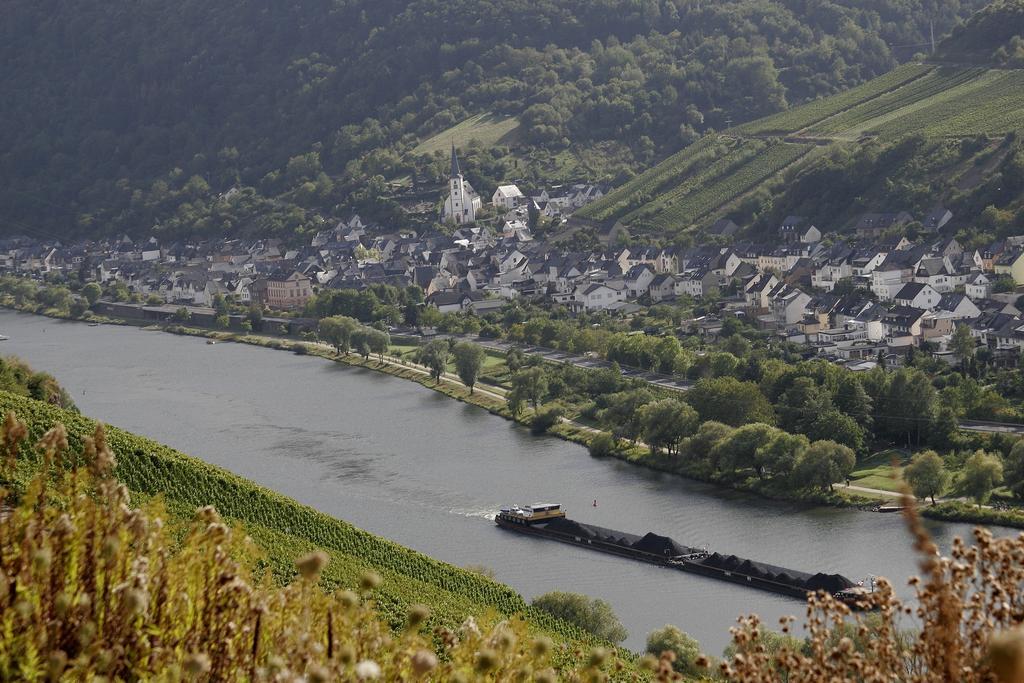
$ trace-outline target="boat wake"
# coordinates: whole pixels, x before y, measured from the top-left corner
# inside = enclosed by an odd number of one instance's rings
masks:
[[[470,518],[482,518],[494,521],[499,510],[491,509],[454,508],[453,508],[449,509],[449,514]]]

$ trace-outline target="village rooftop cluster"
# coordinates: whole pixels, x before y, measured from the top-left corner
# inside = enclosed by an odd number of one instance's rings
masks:
[[[493,221],[478,221],[482,200],[464,178],[453,148],[452,178],[441,216],[455,228],[451,236],[435,230],[421,234],[368,223],[353,213],[315,235],[308,245],[293,249],[274,239],[160,243],[156,238],[63,244],[18,237],[0,241],[0,270],[38,277],[55,272],[107,284],[119,282],[146,300],[155,296],[167,304],[149,313],[170,316],[175,306],[209,307],[218,294],[244,305],[255,304],[271,311],[299,314],[316,292],[328,289],[363,289],[374,284],[421,287],[427,303],[442,312],[495,312],[511,299],[561,305],[575,313],[602,311],[626,317],[648,305],[685,298],[718,304],[716,313],[683,324],[713,336],[725,315],[743,316],[757,326],[853,369],[872,368],[880,357],[897,363],[908,347],[927,345],[937,356],[953,358],[948,346],[956,325],[965,323],[980,343],[1014,362],[1024,347],[1024,323],[1014,289],[1024,283],[1024,236],[1003,238],[980,250],[965,250],[957,240],[947,236],[953,215],[941,206],[920,219],[924,237],[912,242],[899,229],[915,220],[908,212],[863,214],[844,240],[823,240],[820,228],[794,215],[783,220],[770,244],[736,240],[740,226],[721,219],[704,231],[711,243],[688,248],[621,246],[576,253],[534,238],[528,226],[529,214],[552,207],[560,221],[602,193],[594,186],[578,185],[556,205],[548,197],[527,197],[514,185],[502,185],[492,195]]]

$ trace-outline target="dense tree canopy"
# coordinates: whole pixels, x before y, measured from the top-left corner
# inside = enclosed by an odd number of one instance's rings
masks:
[[[319,213],[349,199],[381,215],[396,209],[379,194],[386,178],[409,174],[434,181],[444,166],[407,156],[416,139],[442,130],[475,112],[517,114],[522,123],[515,140],[525,151],[613,145],[636,164],[680,147],[708,128],[721,128],[854,85],[886,71],[914,51],[892,47],[923,44],[931,19],[940,34],[983,3],[979,0],[826,0],[809,5],[801,0],[730,0],[712,3],[671,0],[414,1],[308,0],[300,3],[90,0],[69,4],[50,0],[13,0],[5,4],[0,37],[0,90],[6,94],[0,124],[0,204],[6,208],[4,231],[151,231],[176,234],[254,231],[292,233],[316,229]]]

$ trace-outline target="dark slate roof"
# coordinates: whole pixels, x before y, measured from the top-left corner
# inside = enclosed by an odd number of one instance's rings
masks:
[[[458,160],[455,146],[453,141],[451,151],[451,177],[454,178],[461,175],[460,166]]]
[[[904,285],[895,296],[894,298],[898,300],[909,300],[915,298],[927,285],[924,283],[911,282]]]

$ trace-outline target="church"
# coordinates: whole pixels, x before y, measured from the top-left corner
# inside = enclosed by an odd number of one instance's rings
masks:
[[[451,153],[451,169],[449,187],[449,195],[444,204],[441,215],[442,222],[452,221],[456,224],[466,224],[475,222],[477,213],[482,207],[482,201],[479,195],[473,188],[469,182],[464,179],[459,164],[455,147],[453,142]]]

